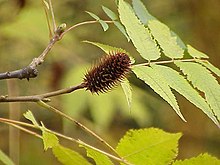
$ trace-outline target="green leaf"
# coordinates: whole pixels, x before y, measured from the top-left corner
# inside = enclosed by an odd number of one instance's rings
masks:
[[[218,76],[220,77],[220,70],[209,62],[207,61],[197,61],[200,63],[210,70]]]
[[[144,5],[140,0],[132,0],[133,7],[135,12],[137,16],[143,24],[148,26],[149,21],[153,20],[157,20],[158,21],[155,17],[150,14]],[[186,46],[181,39],[175,32],[171,31],[171,35],[172,37],[176,37],[177,39],[177,43],[181,48],[185,50],[186,48]]]
[[[166,66],[156,65],[152,65],[152,68],[157,71],[157,72],[163,76],[164,80],[166,80],[169,86],[174,89],[192,103],[203,111],[214,123],[218,125],[218,121],[217,121],[215,116],[214,116],[212,111],[209,106],[206,102],[204,98],[200,96],[198,92],[191,86],[187,80],[176,71],[171,68]]]
[[[93,13],[86,11],[86,13],[87,13],[96,20],[100,23],[104,31],[107,31],[109,27],[107,23],[102,20],[96,15]]]
[[[0,162],[2,162],[6,165],[15,165],[13,161],[3,152],[0,150]]]
[[[166,56],[173,59],[176,58],[182,58],[183,56],[184,51],[177,43],[177,38],[176,36],[172,36],[170,29],[164,24],[157,20],[151,20],[150,22],[149,20],[148,26],[150,29],[152,34],[158,42],[163,51]]]
[[[105,12],[108,17],[112,20],[117,20],[118,18],[116,14],[111,10],[108,8],[104,6],[102,6],[103,11]]]
[[[107,156],[96,151],[84,146],[80,146],[84,148],[85,148],[87,152],[87,156],[93,159],[94,159],[94,160],[96,164],[97,165],[113,165],[113,163]]]
[[[90,16],[96,20],[100,20],[100,18],[95,14],[91,12],[87,11],[85,12],[90,15]]]
[[[125,2],[123,1],[125,0],[119,0],[118,10],[120,19],[122,23],[125,27],[128,34],[137,50],[144,59],[149,60],[155,60],[159,58],[160,57],[160,53],[155,41],[152,38],[150,34],[148,29],[144,27],[144,26],[136,16],[133,11],[130,5]]]
[[[209,58],[207,55],[201,52],[194,48],[190,45],[187,45],[187,49],[189,54],[190,55],[195,58]]]
[[[127,38],[127,39],[129,43],[130,39],[125,30],[123,26],[120,22],[117,21],[118,19],[117,15],[111,10],[108,8],[104,6],[102,6],[102,8],[104,11],[113,22],[116,27],[120,30],[123,35]]]
[[[159,129],[153,128],[148,129],[132,130],[131,130],[127,132],[125,136],[121,139],[116,149],[119,154],[124,158],[130,162],[136,165],[151,164],[155,164],[159,165],[170,164],[175,157],[177,156],[178,150],[178,141],[181,137],[181,133],[173,134],[164,132],[164,131]]]
[[[135,62],[134,58],[130,56],[128,52],[127,52],[123,49],[107,45],[96,42],[87,41],[83,41],[83,42],[91,44],[96,46],[103,50],[106,54],[111,54],[117,52],[125,53],[126,54],[130,57],[131,61],[131,65],[132,64]]]
[[[193,86],[201,91],[205,93],[205,98],[208,103],[212,109],[214,114],[212,115],[216,115],[219,122],[220,120],[220,86],[213,75],[211,74],[209,70],[208,70],[203,66],[197,63],[189,62],[175,62],[175,63],[182,71],[186,76],[187,74],[187,79],[192,82]]]
[[[129,109],[131,109],[132,97],[132,89],[128,80],[126,78],[122,83],[121,81],[121,85],[125,95],[128,105]]]
[[[147,25],[150,20],[156,20],[156,18],[150,14],[144,5],[140,0],[132,0],[132,4],[135,12],[138,17],[143,24],[146,25]]]
[[[156,71],[150,67],[144,66],[136,66],[132,68],[133,72],[135,73],[138,78],[142,80],[147,84],[158,94],[166,101],[168,102],[183,121],[186,121],[181,113],[175,97],[170,88],[167,82],[165,81],[164,80],[163,76],[162,76]]]
[[[68,148],[64,147],[60,145],[57,145],[52,148],[53,153],[58,160],[64,165],[91,165],[85,158],[78,153]]]
[[[39,127],[39,125],[36,120],[33,114],[29,109],[27,112],[23,114],[25,118],[29,120],[37,127]]]
[[[179,160],[175,161],[172,165],[218,165],[220,164],[220,160],[215,157],[209,155],[205,153],[206,154],[202,154],[196,157],[194,157],[190,159],[183,160]]]
[[[102,27],[104,31],[107,31],[109,27],[107,23],[102,20],[98,20]]]
[[[50,133],[43,129],[42,130],[42,135],[44,147],[44,150],[47,150],[48,148],[52,148],[58,145],[59,144],[59,140],[54,134]]]

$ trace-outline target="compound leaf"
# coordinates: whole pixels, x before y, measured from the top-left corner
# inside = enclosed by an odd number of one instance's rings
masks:
[[[157,20],[151,20],[150,22],[149,20],[148,26],[151,31],[152,34],[158,42],[158,43],[162,49],[162,50],[164,53],[164,55],[168,57],[173,59],[176,58],[182,58],[183,56],[184,51],[177,43],[177,37],[172,35],[171,31],[170,31],[169,27]]]
[[[175,97],[170,88],[167,82],[165,81],[164,80],[163,76],[162,76],[156,71],[150,67],[144,66],[136,66],[132,68],[133,72],[135,73],[138,78],[142,80],[147,84],[158,94],[166,101],[168,102],[183,121],[186,121],[182,115],[181,113]]]
[[[220,121],[220,86],[215,78],[210,72],[210,71],[200,64],[191,62],[175,62],[175,63],[182,71],[186,76],[187,74],[187,79],[192,82],[193,86],[203,92],[204,92],[206,101],[210,106],[212,109],[215,116],[217,117],[218,121]]]
[[[166,66],[156,65],[152,65],[153,70],[154,69],[163,76],[164,80],[166,80],[170,87],[174,89],[192,103],[203,111],[214,123],[218,125],[218,121],[217,121],[215,116],[214,116],[212,111],[209,106],[206,102],[204,98],[201,96],[199,94],[189,83],[185,78],[178,73],[178,72],[171,68]]]
[[[195,58],[209,58],[207,55],[201,52],[194,48],[190,45],[187,45],[187,49],[189,54],[190,55]]]
[[[133,11],[130,5],[125,2],[123,1],[125,0],[119,0],[118,8],[119,16],[120,19],[123,25],[125,26],[127,33],[132,41],[137,50],[144,59],[149,60],[155,60],[159,58],[160,57],[160,53],[158,47],[156,46],[156,42],[152,39],[148,29],[144,27],[144,26],[136,16]]]

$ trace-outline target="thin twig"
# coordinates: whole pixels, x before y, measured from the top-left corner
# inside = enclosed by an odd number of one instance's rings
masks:
[[[92,21],[87,21],[78,23],[72,26],[67,29],[60,35],[60,39],[68,32],[76,28],[77,27],[88,24],[92,24],[97,23],[99,22],[96,20]],[[105,21],[103,22],[109,23],[113,23],[113,21]]]
[[[89,134],[93,136],[97,139],[102,143],[104,144],[115,153],[118,155],[116,150],[109,144],[107,142],[94,132],[79,122],[71,117],[62,112],[55,108],[49,105],[42,101],[40,101],[36,103],[38,103],[38,104],[47,109],[58,114],[59,115],[69,120],[74,123],[82,129],[89,133]]]
[[[37,137],[42,139],[42,136],[38,134],[35,132],[29,130],[25,128],[18,125],[14,124],[10,122],[3,122],[10,125],[23,131],[33,135]],[[0,121],[1,121],[1,120],[0,119]]]
[[[31,63],[26,67],[18,70],[12,71],[10,72],[0,73],[0,80],[3,79],[8,79],[15,78],[22,79],[27,78],[27,79],[36,77],[38,73],[37,66],[43,63],[46,56],[51,49],[54,45],[59,39],[59,35],[57,34],[55,34],[45,49],[39,56],[39,57],[33,59]]]
[[[133,65],[134,66],[148,66],[152,64],[167,64],[177,62],[191,62],[204,61],[208,61],[204,59],[197,59],[193,58],[191,59],[175,59],[163,61],[151,61],[146,63],[142,63]]]
[[[51,92],[42,94],[27,96],[16,96],[12,97],[6,96],[0,96],[0,103],[3,102],[36,102],[41,100],[46,102],[50,101],[49,97],[52,97],[64,94],[70,93],[79,89],[83,89],[85,86],[85,84],[83,83],[79,84],[81,85],[73,86],[66,88]]]
[[[124,163],[128,165],[132,165],[131,164],[127,162],[127,161],[120,157],[115,156],[102,150],[92,146],[78,139],[78,140],[71,137],[69,137],[60,133],[56,132],[44,127],[45,131],[46,131],[53,134],[57,136],[65,139],[76,143],[85,147],[89,148],[105,155],[111,158]],[[23,127],[17,125],[22,125],[24,126],[42,130],[42,127],[33,125],[34,124],[29,124],[27,123],[14,120],[7,119],[3,118],[0,118],[0,122],[2,122],[10,125],[26,132],[42,139],[42,138],[43,137],[38,134]]]

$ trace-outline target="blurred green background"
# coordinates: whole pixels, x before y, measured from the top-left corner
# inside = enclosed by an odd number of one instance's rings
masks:
[[[178,159],[188,158],[206,152],[220,158],[220,131],[208,117],[181,96],[176,94],[178,101],[183,114],[188,122],[184,123],[174,112],[167,103],[160,98],[146,85],[137,79],[131,74],[129,78],[133,88],[133,105],[130,112],[124,95],[120,86],[108,93],[97,96],[83,90],[66,95],[53,98],[50,104],[75,118],[97,132],[114,146],[127,130],[133,128],[157,127],[169,132],[181,132],[185,135],[180,139]],[[81,82],[86,71],[95,61],[104,54],[101,50],[91,45],[80,42],[84,40],[94,41],[107,44],[125,49],[140,63],[141,59],[131,43],[128,43],[125,37],[112,24],[108,31],[104,32],[99,24],[91,24],[82,26],[68,33],[62,40],[57,43],[47,57],[45,62],[39,68],[39,73],[38,77],[29,81],[25,80],[0,81],[0,95],[7,95],[8,89],[14,87],[11,93],[13,95],[30,95],[43,93],[66,87],[70,85],[76,85]],[[41,1],[15,0],[0,0],[0,72],[4,72],[21,68],[29,64],[33,58],[38,56],[46,46],[49,40],[49,35],[45,16]],[[166,24],[181,37],[183,41],[208,54],[210,58],[211,63],[220,68],[220,59],[219,55],[220,49],[220,35],[219,31],[220,27],[220,0],[202,0],[198,1],[180,0],[143,0],[150,13]],[[0,149],[9,154],[9,148],[14,149],[15,153],[11,153],[18,160],[16,156],[16,151],[19,151],[20,164],[59,164],[53,156],[50,151],[44,152],[41,140],[22,132],[9,141],[9,128],[7,125],[0,123]],[[27,122],[22,115],[28,109],[32,110],[38,121],[43,121],[46,127],[76,138],[81,138],[91,144],[102,147],[96,140],[69,122],[57,115],[47,111],[33,103],[28,103],[12,104],[14,110],[9,111],[9,104],[5,103],[0,105],[0,117],[8,118],[10,114],[13,117]],[[116,12],[117,10],[114,0],[110,1],[98,0],[63,0],[61,1],[53,1],[56,20],[58,23],[67,23],[68,27],[77,23],[93,19],[83,11],[90,11],[95,13],[104,19],[109,19],[101,9],[101,5],[108,7]],[[61,140],[61,143],[86,154],[74,144]],[[14,144],[11,148],[9,144]]]

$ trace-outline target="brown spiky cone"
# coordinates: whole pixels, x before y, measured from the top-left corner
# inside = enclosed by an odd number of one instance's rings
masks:
[[[116,52],[118,53],[112,53],[101,58],[99,63],[86,73],[84,80],[84,82],[86,90],[88,90],[92,93],[99,93],[106,92],[111,89],[124,79],[128,74],[130,71],[131,65],[131,61],[128,55],[124,53]]]

